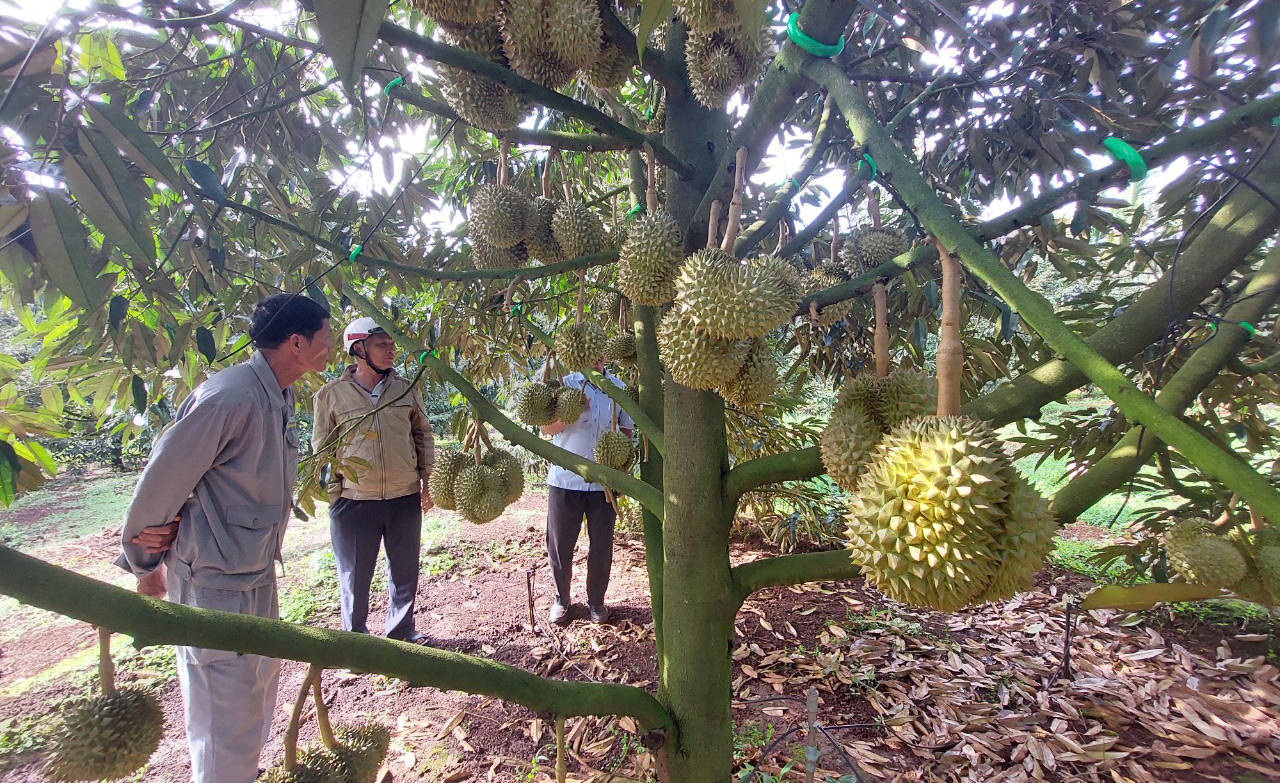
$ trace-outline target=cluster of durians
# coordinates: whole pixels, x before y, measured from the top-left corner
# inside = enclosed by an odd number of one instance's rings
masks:
[[[490,522],[499,517],[506,507],[520,499],[524,489],[524,470],[518,458],[510,452],[502,449],[492,449],[480,459],[460,449],[450,448],[437,455],[428,480],[428,488],[435,507],[447,510],[456,510],[468,521],[478,524]]]
[[[557,201],[539,196],[529,196],[512,184],[486,183],[478,187],[470,199],[468,221],[470,231],[472,264],[478,269],[505,269],[526,267],[531,258],[545,264],[602,251],[608,248],[608,236],[601,218],[590,208],[576,201]]]
[[[559,422],[570,424],[576,422],[586,408],[587,400],[585,393],[581,388],[563,386],[556,380],[541,382],[532,382],[518,391],[516,401],[516,415],[518,420],[526,424],[536,426],[547,425]]]
[[[1216,535],[1207,519],[1191,518],[1172,525],[1163,538],[1168,561],[1176,573],[1191,584],[1229,590],[1241,599],[1268,606],[1280,606],[1280,529],[1270,526],[1248,531],[1233,529],[1228,535]]]
[[[288,769],[282,760],[267,769],[258,779],[259,783],[374,783],[390,744],[390,733],[383,724],[372,721],[350,724],[339,724],[334,727],[334,744],[331,748],[321,744],[306,747],[298,751],[296,763]]]
[[[135,687],[125,687],[83,701],[71,707],[60,726],[47,738],[45,774],[51,781],[90,781],[113,780],[131,775],[146,764],[158,746],[164,732],[164,716],[156,698],[151,692]]]
[[[606,35],[596,0],[411,0],[412,6],[432,19],[445,31],[450,44],[509,69],[545,87],[558,90],[577,76],[594,88],[611,89],[623,83],[631,73],[633,60]],[[446,102],[469,124],[497,134],[517,127],[531,111],[528,103],[499,83],[465,69],[441,65],[441,84]]]
[[[1044,498],[1017,473],[1002,443],[987,424],[968,417],[928,415],[936,403],[936,384],[924,372],[901,369],[884,378],[857,377],[843,388],[819,444],[825,466],[834,480],[852,494],[847,532],[852,557],[870,582],[891,598],[913,606],[952,611],[984,602],[1007,599],[1026,589],[1052,547],[1056,524]]]
[[[674,4],[676,13],[689,29],[685,47],[685,58],[692,90],[696,99],[708,108],[721,108],[733,93],[760,76],[772,54],[772,42],[765,33],[768,27],[758,31],[748,31],[742,26],[733,0],[677,0]]]

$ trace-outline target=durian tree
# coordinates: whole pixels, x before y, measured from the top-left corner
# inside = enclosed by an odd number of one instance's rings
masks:
[[[866,574],[895,599],[947,609],[1023,590],[1053,528],[1134,481],[1153,482],[1183,501],[1190,519],[1144,551],[1174,564],[1183,598],[1235,593],[1275,604],[1280,494],[1275,487],[1276,300],[1280,282],[1280,149],[1275,149],[1277,20],[1264,3],[1018,1],[966,6],[923,0],[882,8],[846,0],[643,0],[326,0],[195,3],[156,1],[139,8],[76,4],[33,21],[6,19],[0,40],[1,272],[5,301],[35,344],[2,362],[6,409],[0,417],[0,501],[54,469],[33,432],[55,434],[69,405],[105,419],[133,409],[132,428],[161,424],[208,372],[243,358],[245,315],[258,297],[285,289],[326,301],[337,317],[374,316],[397,338],[419,380],[455,387],[467,404],[468,451],[441,458],[440,492],[479,522],[511,500],[510,455],[485,443],[489,431],[637,502],[642,515],[660,681],[654,694],[627,685],[557,681],[468,656],[153,601],[0,548],[0,593],[132,636],[136,643],[205,646],[379,672],[416,684],[497,696],[551,715],[633,715],[671,782],[729,781],[732,772],[731,645],[735,613],[755,589]],[[743,497],[782,491],[828,472],[849,493],[849,547],[732,564],[728,543]],[[533,428],[581,404],[551,385],[548,365],[576,370],[600,350],[627,366],[634,395],[604,385],[643,435],[637,472],[617,442],[590,460],[556,448]],[[1114,405],[1024,431],[1018,453],[1071,456],[1079,471],[1046,505],[1016,472],[990,428],[1036,419],[1048,403],[1089,385]],[[822,438],[777,437],[797,399],[830,382],[841,390]],[[313,512],[322,454],[309,460],[298,513]],[[481,389],[512,389],[510,413]],[[1223,562],[1241,580],[1221,585]],[[946,379],[936,403],[928,378]]]

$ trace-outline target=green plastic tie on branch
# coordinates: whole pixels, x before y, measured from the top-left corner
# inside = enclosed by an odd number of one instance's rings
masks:
[[[428,351],[424,350],[418,355],[418,360],[420,364],[426,364],[426,357],[429,355],[439,358],[438,350],[434,349]]]
[[[787,21],[787,32],[792,42],[810,54],[817,57],[828,58],[834,57],[841,53],[845,45],[845,39],[842,34],[836,44],[825,44],[818,41],[806,34],[799,28],[798,19],[799,13],[791,13]]]
[[[1238,325],[1249,334],[1250,340],[1256,336],[1256,327],[1249,322],[1240,321]]]
[[[1138,181],[1144,179],[1148,172],[1148,167],[1141,154],[1128,143],[1116,136],[1110,136],[1102,140],[1102,145],[1117,162],[1124,163],[1129,169],[1132,181]]]
[[[404,82],[404,77],[397,77],[385,85],[383,92],[385,96],[390,97],[391,90],[398,86],[401,86]]]
[[[791,186],[793,190],[797,192],[801,189],[801,185],[794,177],[790,177],[787,181]]]
[[[644,214],[646,210],[644,204],[638,203],[633,206],[626,214],[625,219],[626,222],[630,222],[637,214]]]
[[[363,244],[356,244],[352,249],[347,259],[348,263],[354,263],[355,259],[359,256],[363,248]]]
[[[874,182],[878,175],[878,167],[874,159],[868,154],[864,154],[862,159],[859,161],[857,170],[861,171],[864,161],[870,165],[871,173],[868,182]]]

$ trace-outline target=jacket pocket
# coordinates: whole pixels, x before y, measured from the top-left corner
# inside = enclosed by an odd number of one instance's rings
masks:
[[[219,543],[223,558],[223,572],[230,574],[241,574],[256,573],[269,569],[276,551],[277,541],[276,529],[282,518],[282,507],[277,505],[228,506]]]

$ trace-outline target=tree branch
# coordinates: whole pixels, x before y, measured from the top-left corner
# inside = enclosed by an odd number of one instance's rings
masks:
[[[1238,325],[1240,321],[1253,323],[1265,315],[1280,293],[1280,246],[1271,250],[1257,273],[1251,277],[1238,303],[1227,310],[1222,324],[1211,339],[1195,351],[1171,377],[1155,397],[1156,404],[1175,415],[1181,415],[1209,385],[1249,341],[1250,333]],[[1050,505],[1060,525],[1072,523],[1086,510],[1130,479],[1158,448],[1159,440],[1148,433],[1144,436],[1142,427],[1133,427],[1085,473],[1073,479],[1053,496]]]
[[[828,203],[809,225],[802,229],[779,251],[778,256],[785,257],[797,253],[821,231],[857,193],[862,183],[870,177],[869,169],[864,167],[847,178],[844,187]]]
[[[742,564],[731,569],[733,581],[737,588],[739,602],[744,601],[752,592],[769,587],[800,584],[818,581],[831,581],[855,578],[861,575],[861,570],[853,564],[848,550],[838,549],[820,552],[792,554],[766,558]]]
[[[663,494],[647,483],[624,472],[605,467],[553,444],[532,433],[510,419],[449,364],[422,346],[414,343],[397,325],[377,308],[370,300],[348,283],[342,283],[341,291],[371,317],[405,349],[411,351],[443,378],[456,387],[476,410],[480,419],[491,424],[506,440],[579,475],[590,482],[603,484],[616,491],[634,498],[660,518],[663,513]]]
[[[1056,316],[1051,305],[1041,296],[1029,290],[1010,270],[977,242],[949,212],[920,173],[888,135],[833,62],[809,60],[802,71],[830,91],[854,135],[868,145],[882,172],[892,181],[898,194],[916,213],[926,229],[958,257],[962,264],[1003,298],[1050,347],[1079,369],[1111,399],[1127,417],[1149,428],[1151,433],[1185,454],[1197,467],[1221,481],[1267,518],[1280,521],[1280,494],[1266,479],[1207,439],[1192,427],[1159,407],[1120,371],[1088,345]]]
[[[379,37],[388,44],[403,47],[426,59],[466,70],[504,85],[508,89],[528,101],[540,104],[569,116],[575,117],[604,132],[627,141],[638,147],[646,143],[651,145],[660,161],[683,179],[689,179],[693,174],[692,166],[677,156],[658,140],[629,128],[600,111],[560,93],[530,81],[501,65],[460,49],[425,37],[390,22],[384,22],[379,29]]]
[[[724,492],[727,504],[735,506],[745,493],[758,487],[783,481],[812,478],[825,473],[818,446],[814,446],[757,458],[740,463],[726,474]]]
[[[539,712],[567,716],[596,715],[631,715],[647,730],[672,728],[672,721],[658,701],[642,689],[618,684],[568,681],[544,678],[495,661],[362,634],[303,626],[250,615],[196,608],[151,598],[72,572],[0,545],[0,592],[27,604],[133,637],[135,646],[182,645],[309,662],[325,668],[352,668],[398,678],[411,684],[501,698]]]

